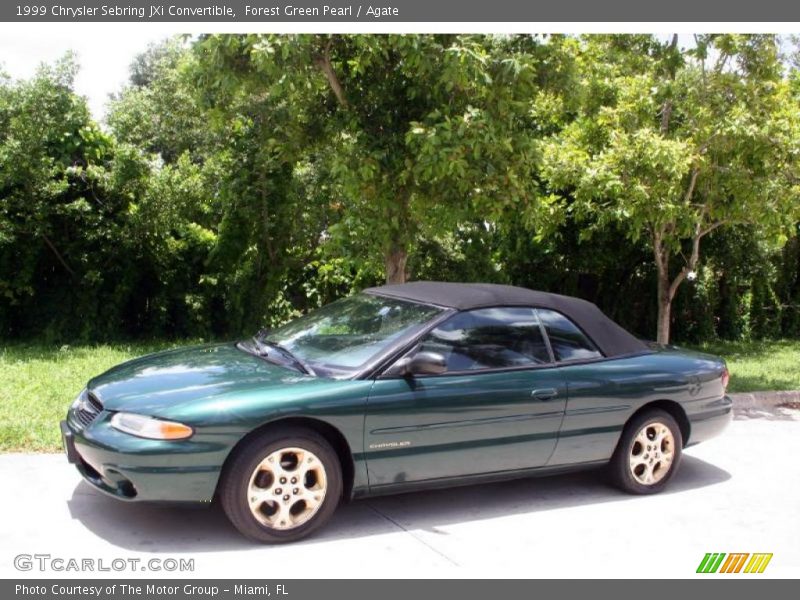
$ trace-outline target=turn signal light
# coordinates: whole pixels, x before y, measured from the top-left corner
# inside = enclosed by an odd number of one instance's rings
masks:
[[[730,376],[727,367],[723,369],[721,381],[722,383],[723,391],[727,391]]]
[[[161,420],[146,416],[132,413],[119,412],[114,414],[111,420],[111,426],[120,431],[136,436],[150,439],[167,440],[179,440],[191,437],[195,431],[189,426],[181,423]]]

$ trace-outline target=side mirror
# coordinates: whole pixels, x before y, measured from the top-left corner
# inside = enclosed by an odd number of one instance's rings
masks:
[[[400,360],[392,370],[393,374],[406,376],[423,375],[436,375],[444,373],[447,369],[446,361],[443,355],[435,352],[422,351],[417,353],[412,357],[407,357]]]

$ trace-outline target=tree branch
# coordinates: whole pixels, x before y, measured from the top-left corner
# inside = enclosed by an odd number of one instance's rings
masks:
[[[700,243],[702,238],[722,225],[726,223],[725,219],[713,223],[704,229],[702,227],[702,217],[695,226],[695,233],[692,239],[692,251],[688,260],[670,285],[669,290],[669,298],[673,299],[678,288],[690,272],[694,271],[699,261],[700,249]]]
[[[330,56],[331,40],[329,40],[322,53],[315,56],[313,60],[315,65],[325,76],[340,106],[344,108],[348,108],[348,104],[344,90],[333,68]]]
[[[49,238],[46,234],[42,234],[42,237],[46,244],[50,249],[63,267],[68,271],[73,278],[78,276],[76,274],[70,266],[68,265],[63,257],[55,247]]]
[[[708,227],[702,231],[700,237],[703,237],[714,230],[729,222],[726,220],[721,220],[712,224]]]
[[[692,172],[690,180],[689,185],[685,194],[684,198],[684,202],[687,203],[691,201],[696,184],[697,179],[699,174],[699,168],[695,167]]]
[[[717,74],[722,72],[731,56],[731,55],[726,52],[721,52],[717,59],[714,70]]]
[[[695,236],[692,241],[692,252],[688,262],[685,265],[672,281],[669,287],[668,294],[670,301],[674,298],[678,288],[688,275],[688,274],[694,270],[699,258],[699,247],[700,237],[696,235]]]
[[[666,257],[664,256],[663,239],[664,232],[663,231],[663,227],[653,227],[653,242],[654,256],[658,272],[660,274],[664,273],[667,267]]]

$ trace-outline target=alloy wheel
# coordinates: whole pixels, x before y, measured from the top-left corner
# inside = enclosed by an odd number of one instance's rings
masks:
[[[643,485],[654,485],[663,479],[671,469],[675,454],[675,442],[671,429],[662,423],[657,421],[644,425],[636,435],[632,445],[629,460],[630,471],[636,481]]]
[[[313,453],[300,447],[289,447],[277,450],[267,455],[254,470],[249,480],[248,489],[248,500],[250,509],[254,517],[262,524],[273,529],[282,530],[292,529],[309,521],[321,507],[327,491],[327,479],[323,462]]]

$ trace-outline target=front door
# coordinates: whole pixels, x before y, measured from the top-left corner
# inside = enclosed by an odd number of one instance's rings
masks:
[[[383,378],[376,379],[369,397],[365,425],[365,444],[370,485],[373,489],[394,484],[528,469],[545,465],[553,452],[566,405],[566,387],[559,370],[553,367],[551,353],[534,309],[501,306],[458,313],[430,332],[412,352],[427,351],[441,353],[445,358],[448,370],[441,375]]]

